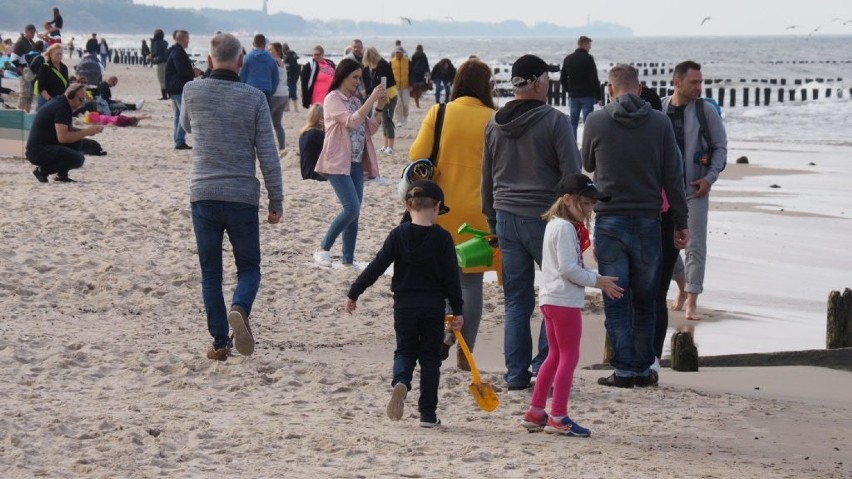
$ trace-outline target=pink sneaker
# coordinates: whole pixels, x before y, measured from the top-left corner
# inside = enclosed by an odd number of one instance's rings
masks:
[[[529,431],[532,432],[537,432],[542,430],[547,425],[549,417],[547,413],[543,411],[539,413],[537,413],[532,410],[528,410],[521,421],[521,425]]]

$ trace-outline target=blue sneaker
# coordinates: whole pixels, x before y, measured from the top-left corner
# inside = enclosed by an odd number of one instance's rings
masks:
[[[548,420],[547,424],[544,428],[544,432],[554,434],[559,434],[568,436],[587,437],[591,436],[591,431],[575,423],[568,416],[564,416],[561,421],[557,422],[551,417]]]

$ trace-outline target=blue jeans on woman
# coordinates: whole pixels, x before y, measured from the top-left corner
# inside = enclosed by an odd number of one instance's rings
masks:
[[[659,219],[637,216],[601,215],[596,218],[595,231],[595,249],[600,275],[619,277],[617,284],[625,289],[624,297],[613,300],[604,294],[605,327],[613,348],[613,356],[610,363],[619,377],[647,376],[655,358],[654,347],[656,312],[656,301],[661,265],[661,228]]]
[[[451,90],[451,84],[444,80],[436,80],[432,83],[434,83],[436,103],[441,103],[440,98],[442,89],[445,90],[445,99],[444,103],[448,103],[449,101]]]
[[[250,204],[222,201],[196,201],[191,204],[193,223],[202,275],[202,293],[209,331],[214,340],[213,345],[216,349],[230,347],[229,330],[226,307],[222,290],[223,266],[222,246],[224,234],[227,230],[237,269],[237,285],[234,292],[231,304],[242,307],[249,316],[260,285],[261,281],[258,207]]]
[[[538,341],[538,355],[533,359],[530,320],[535,308],[536,294],[534,285],[535,277],[535,264],[541,265],[543,240],[546,222],[539,217],[524,217],[500,210],[496,211],[496,229],[503,262],[503,284],[505,320],[504,327],[504,350],[506,369],[505,380],[510,388],[528,388],[532,375],[530,368],[536,373],[548,354],[548,346],[545,327],[543,320]]]
[[[352,264],[354,260],[354,254],[358,231],[358,225],[363,194],[363,164],[359,162],[351,162],[350,175],[336,174],[325,175],[335,192],[343,208],[336,218],[331,223],[321,243],[321,248],[326,251],[330,251],[338,236],[343,235],[342,251],[344,264]]]

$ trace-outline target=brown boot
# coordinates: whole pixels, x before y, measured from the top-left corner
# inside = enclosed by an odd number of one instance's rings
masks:
[[[457,366],[460,370],[467,371],[471,371],[470,365],[468,361],[461,348],[457,348]]]
[[[230,353],[230,348],[224,348],[218,349],[211,347],[207,352],[207,358],[210,359],[220,361],[226,361]]]

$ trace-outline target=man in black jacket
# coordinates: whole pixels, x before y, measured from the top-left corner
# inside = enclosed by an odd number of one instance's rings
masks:
[[[580,36],[577,43],[578,47],[573,53],[565,57],[560,76],[560,83],[569,96],[569,113],[575,139],[576,138],[581,109],[584,121],[593,110],[595,104],[601,100],[600,84],[596,65],[593,57],[589,54],[592,40],[585,36]]]
[[[201,71],[194,67],[186,51],[189,43],[189,33],[184,30],[180,30],[175,33],[175,44],[169,48],[165,74],[166,89],[175,106],[174,121],[174,135],[175,149],[180,150],[192,149],[185,141],[186,132],[180,124],[180,117],[182,94],[184,85],[196,77],[201,75]]]

